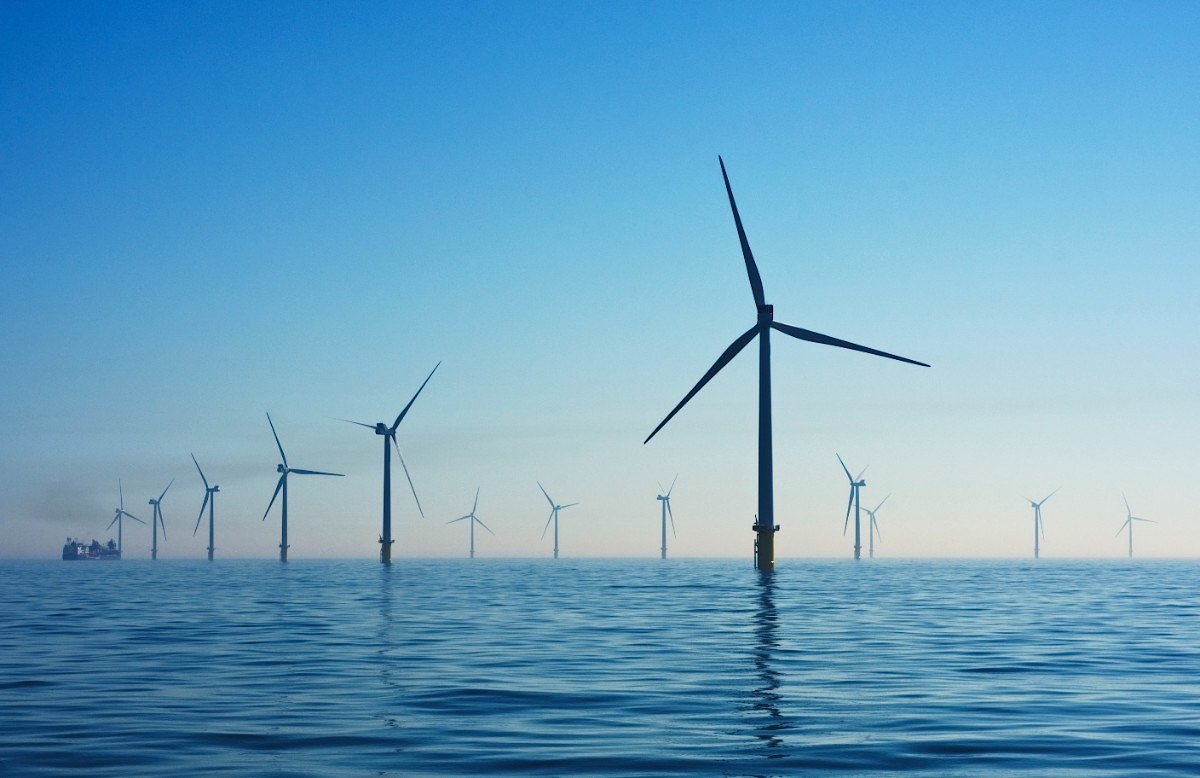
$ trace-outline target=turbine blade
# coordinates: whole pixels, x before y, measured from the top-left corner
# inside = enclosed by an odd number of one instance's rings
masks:
[[[1131,509],[1124,493],[1121,493],[1127,509],[1127,516],[1132,516]]]
[[[200,474],[206,490],[209,488],[209,485],[193,453],[192,452],[191,457],[199,473]]]
[[[167,492],[173,483],[173,478],[167,486],[160,495],[158,499],[160,503]]]
[[[758,325],[756,324],[733,342],[722,354],[692,389],[659,424],[645,440],[644,444],[649,442],[661,428],[665,426],[676,413],[714,376],[746,346],[758,333]]]
[[[391,426],[390,431],[394,433],[404,417],[407,413],[436,370],[440,365],[440,360],[430,373],[409,402],[403,409],[397,417],[393,425]]]
[[[838,453],[835,453],[847,477],[852,483],[854,480],[851,474],[846,465]]]
[[[772,322],[771,326],[780,331],[801,340],[849,349],[908,363],[921,366],[930,367],[929,364],[857,344],[818,333],[778,322]]]
[[[283,465],[287,468],[287,462],[286,457],[276,431],[273,425],[273,422],[268,412],[266,415],[279,451],[280,452]]]
[[[423,510],[421,506],[411,478],[404,459],[400,450],[394,436],[390,436],[401,464],[404,473],[408,482],[416,504],[418,508],[419,514],[424,519]]]
[[[121,515],[119,511],[114,516],[112,520],[108,526],[107,524],[106,530],[112,527],[117,521]]]
[[[1057,488],[1048,495],[1040,502],[1039,501],[1039,506],[1047,501],[1055,494],[1061,489],[1061,487]]]
[[[673,536],[677,538],[677,535],[673,519],[673,512],[670,506],[669,500],[666,501],[667,512],[670,522],[673,534]]]
[[[495,535],[495,533],[481,520],[476,517],[473,517],[475,522],[481,526],[491,534]]]
[[[673,490],[674,486],[676,483],[678,478],[678,474],[676,474],[673,479],[669,488],[665,496],[669,499],[670,495]]]
[[[375,430],[375,425],[356,421],[342,418],[338,417],[333,417],[337,420]]]
[[[873,514],[871,516],[871,524],[874,529],[875,533],[881,538],[881,533],[878,526],[877,522]]]
[[[765,300],[761,278],[751,251],[736,204],[722,158],[719,155],[719,160],[723,177],[740,242],[748,276],[756,306],[761,306],[765,305]]]
[[[123,488],[120,478],[119,480],[119,494],[120,500],[119,504],[121,509],[123,510]]]
[[[162,529],[164,541],[166,539],[167,535],[165,528],[165,522],[163,514],[161,510],[161,504],[159,507],[158,520],[160,525]]]
[[[290,473],[301,475],[319,475],[345,477],[343,474],[329,472],[298,469],[290,469]]]
[[[845,516],[843,534],[845,535],[848,528],[848,520],[853,503],[854,497],[854,490],[852,486],[850,493]]]
[[[463,520],[473,518],[469,515],[461,517],[448,521],[447,524],[451,524],[456,523]]]
[[[554,503],[544,488],[539,482],[537,482],[539,487],[553,509]]]
[[[1131,524],[1131,518],[1127,518],[1127,520],[1123,523],[1115,534],[1117,537],[1121,532],[1125,530],[1126,526]]]
[[[568,504],[559,506],[558,507],[560,511],[567,508],[575,506],[581,504],[578,502]]]
[[[477,507],[480,488],[477,485],[477,489],[471,513],[470,515],[474,516]]]
[[[147,523],[135,516],[125,511],[122,511],[122,515],[145,525]]]
[[[193,536],[195,536],[197,532],[203,517],[204,511],[208,504],[211,494],[212,493],[206,491],[204,500],[200,509],[199,515],[193,531]]]
[[[1131,517],[1135,520],[1151,523],[1158,523],[1157,520],[1148,519],[1139,517]]]
[[[266,510],[264,511],[263,520],[266,518],[274,502],[283,486],[285,480],[287,476],[286,472],[281,475],[271,499]]]
[[[555,515],[554,509],[552,510],[546,524],[544,528],[540,539],[544,539],[550,525],[550,523],[553,519]]]
[[[869,468],[869,464],[868,466],[864,467],[855,478],[854,480],[857,481],[861,480],[861,479],[864,473],[865,475],[865,470]]]
[[[890,492],[876,507],[876,508],[873,510],[878,511],[887,500],[890,496]]]

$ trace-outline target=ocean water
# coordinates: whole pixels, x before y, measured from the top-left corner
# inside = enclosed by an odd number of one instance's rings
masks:
[[[373,561],[125,561],[117,563],[0,562],[0,775],[172,776],[539,775],[845,775],[1196,776],[1200,765],[1200,562],[781,560],[777,573],[763,579],[746,560],[476,560],[400,560],[388,569]]]

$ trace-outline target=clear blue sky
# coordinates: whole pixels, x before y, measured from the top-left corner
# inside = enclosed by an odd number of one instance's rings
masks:
[[[477,538],[480,556],[548,556],[539,479],[561,503],[564,556],[657,555],[657,484],[677,474],[675,555],[749,556],[755,498],[756,354],[745,351],[649,444],[640,442],[753,318],[754,309],[716,159],[722,153],[778,320],[931,362],[931,370],[773,337],[778,556],[849,556],[841,525],[847,487],[834,453],[867,470],[864,503],[894,494],[880,514],[882,556],[1023,556],[1032,553],[1030,498],[1063,488],[1046,506],[1044,556],[1121,556],[1125,490],[1136,513],[1161,522],[1137,527],[1138,556],[1200,555],[1200,500],[1188,492],[1200,464],[1200,269],[1200,16],[1194,3],[413,3],[5,3],[0,6],[0,473],[0,556],[53,557],[66,535],[104,538],[122,478],[129,508],[138,515],[170,479],[162,557],[202,557],[206,540],[190,535],[203,494],[189,451],[219,484],[217,555],[270,557],[278,552],[278,514],[262,521],[278,459],[263,411],[271,411],[293,466],[342,471],[348,478],[293,480],[289,510],[292,557],[377,555],[381,482],[379,437],[333,419],[392,420],[436,361],[443,364],[401,428],[400,440],[427,515],[420,520],[400,474],[394,507],[397,556],[465,555],[466,526],[443,523],[467,512],[480,485],[479,514],[498,535]],[[126,528],[126,556],[148,557],[149,531]]]

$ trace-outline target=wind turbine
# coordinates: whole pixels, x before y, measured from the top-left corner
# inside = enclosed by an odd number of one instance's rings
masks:
[[[383,506],[382,533],[380,537],[380,561],[385,564],[391,564],[391,547],[394,542],[391,533],[391,472],[390,457],[391,449],[394,445],[420,514],[424,516],[410,476],[396,440],[396,433],[399,425],[439,365],[440,361],[426,378],[412,398],[395,419],[390,428],[382,421],[373,425],[344,419],[340,420],[373,430],[378,435],[383,436],[384,461],[383,468]]]
[[[643,442],[648,442],[700,389],[757,336],[759,341],[758,508],[753,529],[757,534],[755,549],[756,564],[760,570],[769,571],[774,569],[774,533],[779,529],[774,520],[771,422],[770,331],[774,329],[801,340],[854,350],[926,367],[928,364],[775,321],[772,306],[766,303],[761,278],[752,254],[736,205],[723,160],[719,157],[724,182],[738,234],[749,280],[757,311],[757,322],[729,346],[691,390]]]
[[[209,511],[209,520],[208,524],[209,540],[207,551],[209,561],[213,561],[214,549],[214,521],[215,495],[220,489],[219,485],[209,485],[195,457],[191,454],[194,463],[202,479],[206,490],[204,500],[201,506],[193,534],[195,536],[207,506]]]
[[[151,522],[152,530],[152,560],[157,560],[157,529],[161,524],[164,538],[164,541],[166,537],[165,526],[160,504],[166,493],[173,483],[173,478],[157,499],[150,499],[148,504],[153,506],[153,517]]]
[[[1128,554],[1129,558],[1133,558],[1133,548],[1132,529],[1134,521],[1139,521],[1151,523],[1159,523],[1155,520],[1147,519],[1133,516],[1126,497],[1122,492],[1122,496],[1127,509],[1127,518],[1116,534],[1119,535],[1121,531],[1128,527]]]
[[[861,553],[860,512],[859,508],[860,500],[860,489],[867,484],[862,478],[865,468],[854,478],[850,473],[839,453],[837,457],[845,472],[850,484],[850,490],[843,532],[844,536],[847,530],[851,507],[855,510],[855,531],[854,556],[856,560],[860,559]]]
[[[470,558],[474,558],[475,554],[474,543],[474,526],[477,523],[491,534],[495,534],[474,514],[478,503],[479,489],[478,486],[474,502],[470,513],[461,517],[448,521],[447,524],[451,524],[465,520],[469,520],[470,526]]]
[[[1034,556],[1037,560],[1040,554],[1039,535],[1040,532],[1040,539],[1044,539],[1044,526],[1041,516],[1041,506],[1053,496],[1060,489],[1056,489],[1040,501],[1034,501],[1029,498],[1025,498],[1033,509],[1034,513]]]
[[[289,546],[287,540],[287,478],[290,473],[300,475],[309,475],[344,476],[342,474],[293,468],[289,467],[283,449],[268,412],[267,417],[283,462],[277,466],[277,471],[281,474],[270,502],[263,516],[264,521],[281,490],[282,490],[281,514],[282,520],[281,526],[280,561],[287,561],[287,550]]]
[[[127,517],[145,525],[144,521],[131,514],[124,510],[123,505],[123,487],[119,478],[119,497],[120,501],[119,506],[115,510],[113,519],[106,529],[109,529],[115,523],[118,527],[118,534],[117,547],[119,555],[122,549],[123,517]]]
[[[875,536],[879,531],[875,515],[890,496],[890,493],[877,505],[875,509],[862,509],[869,514],[869,555],[873,560],[874,552],[874,540]]]
[[[542,485],[538,482],[539,487],[551,506],[551,512],[541,537],[543,540],[552,520],[554,525],[554,558],[557,559],[559,555],[558,530],[558,517],[559,511],[579,504],[578,502],[562,505],[556,504],[549,495]]]
[[[655,498],[662,503],[661,548],[661,558],[666,560],[667,542],[666,528],[669,515],[673,535],[677,538],[675,527],[673,520],[673,513],[670,507],[670,496],[677,479],[677,475],[672,481],[670,486],[663,495],[660,482],[659,487],[660,494]]]

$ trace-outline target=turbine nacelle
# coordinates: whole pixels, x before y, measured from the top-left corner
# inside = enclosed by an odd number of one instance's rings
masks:
[[[383,422],[377,422],[374,428],[375,434],[380,435],[385,435],[385,436],[393,434],[393,431]]]
[[[285,474],[291,470],[283,464],[279,464],[277,467],[277,472],[282,473],[280,474]]]

